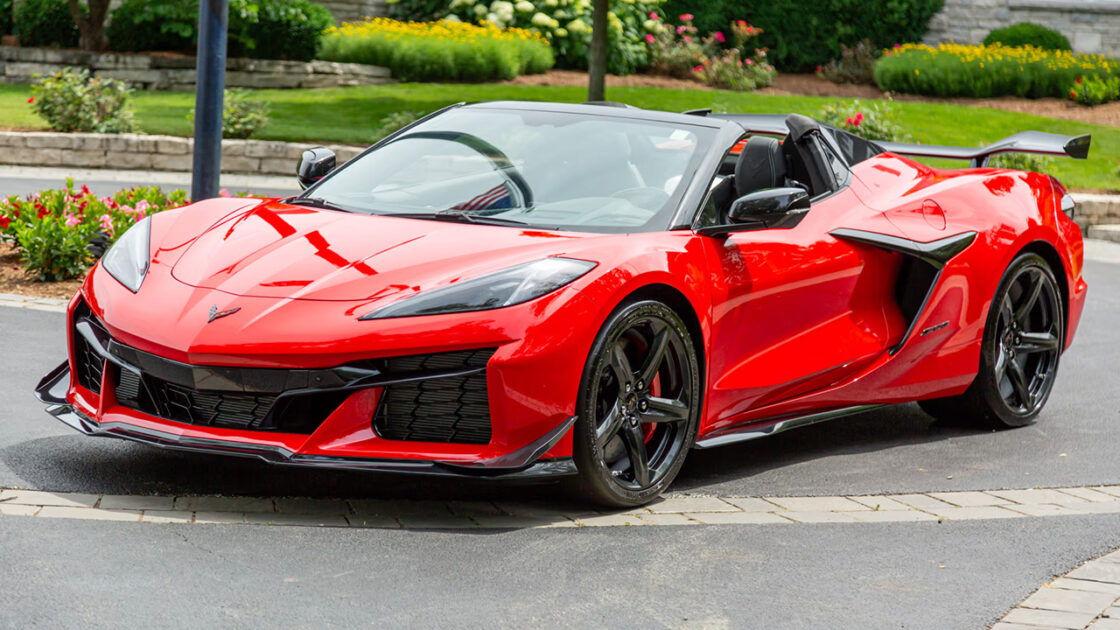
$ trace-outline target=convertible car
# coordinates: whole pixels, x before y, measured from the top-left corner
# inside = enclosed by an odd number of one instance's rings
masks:
[[[310,149],[298,168],[303,194],[285,199],[216,198],[149,217],[128,230],[96,265],[68,307],[69,356],[36,389],[51,414],[85,434],[123,438],[162,447],[253,457],[284,465],[499,478],[561,477],[595,503],[626,507],[648,502],[669,487],[689,452],[747,440],[889,404],[916,402],[936,418],[988,427],[1017,427],[1032,422],[1048,400],[1062,353],[1072,341],[1086,299],[1082,246],[1072,198],[1053,176],[986,167],[991,156],[1012,151],[1086,158],[1090,139],[1026,131],[981,149],[874,143],[802,116],[653,112],[603,102],[579,105],[499,102],[451,106],[392,134],[341,167],[327,149]],[[968,159],[968,169],[931,168],[912,157]]]

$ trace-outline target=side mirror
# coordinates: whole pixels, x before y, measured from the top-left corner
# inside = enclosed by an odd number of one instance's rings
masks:
[[[762,223],[768,226],[793,211],[809,209],[810,205],[810,199],[808,194],[804,189],[793,187],[784,187],[759,190],[748,194],[734,201],[728,213],[728,219],[733,223],[739,224],[746,223]]]
[[[336,156],[334,152],[324,147],[317,147],[303,151],[297,174],[297,179],[302,189],[306,189],[316,183],[336,168]]]

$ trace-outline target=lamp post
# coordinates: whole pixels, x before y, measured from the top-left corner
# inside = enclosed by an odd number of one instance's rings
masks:
[[[220,185],[222,127],[228,24],[228,0],[200,0],[197,63],[196,96],[194,128],[194,143],[191,196],[193,201],[217,197]]]

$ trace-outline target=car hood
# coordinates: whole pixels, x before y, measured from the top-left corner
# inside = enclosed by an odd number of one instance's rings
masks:
[[[345,301],[374,300],[404,292],[409,294],[539,258],[563,254],[571,240],[595,236],[508,227],[365,215],[302,207],[271,200],[233,213],[203,231],[175,263],[171,273],[179,281],[190,286],[213,289],[241,296]]]

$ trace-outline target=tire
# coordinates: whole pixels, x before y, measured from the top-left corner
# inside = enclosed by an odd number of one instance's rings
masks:
[[[1056,377],[1064,340],[1063,298],[1060,287],[1050,267],[1042,257],[1033,253],[1022,253],[1011,263],[1000,282],[989,310],[982,342],[979,372],[969,389],[960,396],[921,401],[921,408],[934,417],[949,424],[1001,429],[1025,426],[1033,423],[1048,400]]]
[[[574,428],[574,457],[579,473],[571,487],[579,497],[608,507],[631,507],[645,504],[660,495],[676,477],[697,434],[702,399],[697,354],[686,325],[677,313],[661,302],[647,300],[623,304],[609,317],[594,342],[583,373],[577,404],[578,419]]]

